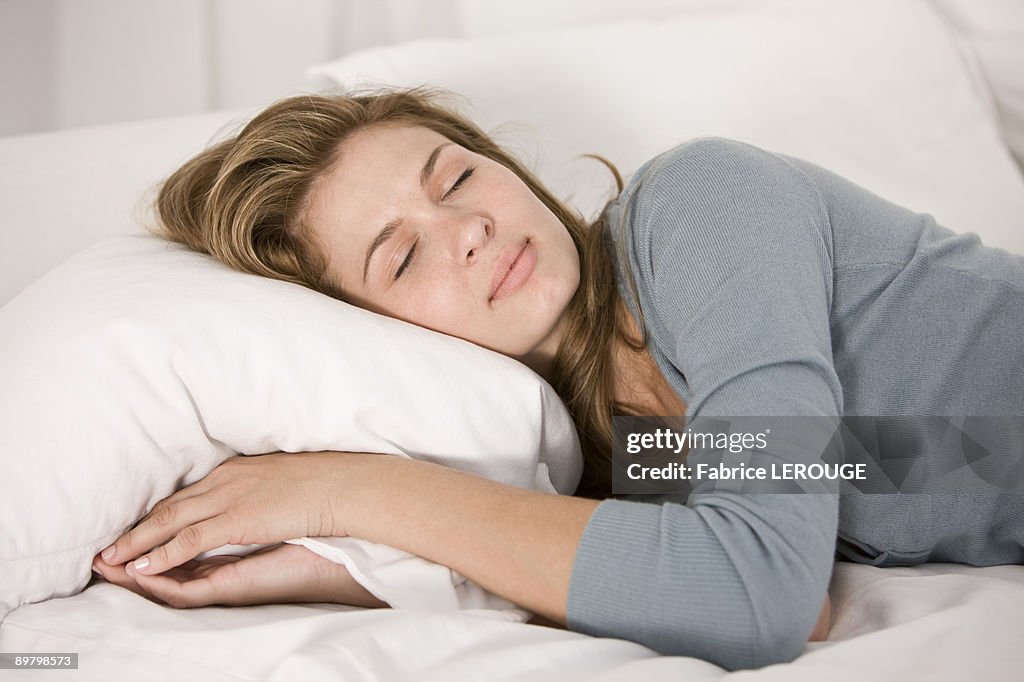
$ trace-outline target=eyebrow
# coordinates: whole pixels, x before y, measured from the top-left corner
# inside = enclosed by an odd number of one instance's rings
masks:
[[[400,218],[386,224],[374,238],[367,250],[364,263],[363,284],[366,283],[370,261],[375,251],[391,237],[402,223]],[[420,175],[420,186],[425,189],[433,172],[439,155],[443,148],[452,144],[451,142],[445,142],[433,149],[422,169]]]

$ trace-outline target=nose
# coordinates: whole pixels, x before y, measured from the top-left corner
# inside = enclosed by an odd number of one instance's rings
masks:
[[[482,216],[468,214],[454,218],[449,235],[451,254],[456,263],[469,265],[479,260],[481,250],[489,241],[493,235],[494,229],[490,220]]]

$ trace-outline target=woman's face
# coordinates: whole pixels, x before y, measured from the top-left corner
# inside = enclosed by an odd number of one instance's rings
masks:
[[[413,126],[378,125],[356,131],[341,146],[339,163],[319,180],[312,193],[305,220],[326,257],[329,275],[350,303],[463,339],[522,360],[539,371],[554,357],[561,331],[561,320],[580,278],[577,250],[566,228],[515,173],[497,162],[471,152],[430,129]]]

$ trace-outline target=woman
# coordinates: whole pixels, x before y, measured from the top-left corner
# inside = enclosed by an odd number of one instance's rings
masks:
[[[171,495],[95,560],[98,572],[178,606],[310,599],[375,604],[340,568],[286,546],[227,564],[185,562],[222,544],[270,543],[308,535],[350,535],[393,546],[446,565],[502,597],[576,631],[635,640],[663,653],[697,656],[729,668],[754,667],[795,658],[810,635],[823,636],[828,624],[827,588],[835,554],[880,565],[932,560],[988,563],[1024,562],[1024,497],[961,495],[940,505],[903,495],[868,496],[740,494],[699,483],[689,496],[655,501],[608,499],[613,415],[797,415],[832,424],[839,415],[1024,415],[1024,349],[1018,339],[1024,320],[1024,261],[937,226],[931,218],[899,208],[811,164],[721,139],[689,142],[650,161],[590,229],[473,124],[437,105],[422,90],[361,97],[297,97],[270,106],[237,135],[204,151],[173,174],[157,202],[165,235],[243,271],[296,282],[372,310],[459,337],[519,359],[553,383],[576,419],[588,466],[577,498],[520,490],[432,464],[363,453],[306,453],[233,458],[196,484]],[[794,447],[767,453],[781,462],[802,462],[811,453]],[[923,458],[939,445],[925,432],[916,434]],[[270,581],[270,568],[292,566]]]

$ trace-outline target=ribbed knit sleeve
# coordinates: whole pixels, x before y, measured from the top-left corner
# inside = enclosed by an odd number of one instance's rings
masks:
[[[707,137],[686,143],[652,160],[638,172],[610,217],[625,220],[624,240],[654,358],[688,405],[687,416],[723,415],[838,417],[842,412],[843,393],[832,362],[829,321],[832,292],[831,237],[828,214],[811,180],[784,158],[741,143]],[[696,656],[731,670],[791,660],[801,652],[821,609],[831,574],[837,527],[837,497],[833,494],[777,494],[733,492],[698,482],[685,502],[651,503],[608,499],[599,505],[584,532],[575,558],[568,604],[568,627],[585,633],[635,640],[662,654]],[[808,435],[806,452],[798,442],[773,446],[763,456],[777,462],[809,461],[821,455],[819,435],[827,441],[829,419],[824,419],[821,433]]]

